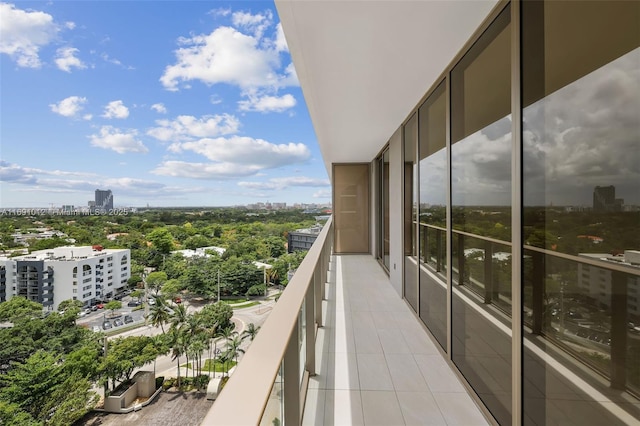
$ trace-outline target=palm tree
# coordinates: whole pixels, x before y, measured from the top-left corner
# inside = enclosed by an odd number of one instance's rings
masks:
[[[233,359],[237,363],[237,359],[238,355],[246,351],[240,347],[243,341],[237,334],[232,336],[227,342],[227,348],[225,352],[226,358],[229,360]]]
[[[170,352],[170,348],[168,343],[168,336],[164,334],[152,336],[153,341],[153,345],[157,350],[159,355],[165,355]],[[156,366],[157,356],[154,360],[154,375],[156,371]]]
[[[188,314],[185,306],[181,304],[175,307],[173,313],[170,318],[171,328],[180,328],[187,322]]]
[[[225,340],[230,340],[233,336],[239,334],[235,331],[234,331],[232,326],[231,326],[229,327],[228,327],[221,329],[220,334],[221,337],[224,337]]]
[[[178,389],[180,386],[180,357],[186,353],[187,344],[184,332],[177,328],[171,328],[172,359],[177,361],[177,373]]]
[[[213,360],[214,374],[215,378],[215,357],[214,359],[211,354],[212,344],[213,341],[214,353],[214,358],[216,349],[217,351],[217,343],[215,339],[218,335],[218,322],[212,324],[208,327],[205,326],[205,330],[208,336],[209,342],[208,340],[209,359]]]
[[[168,310],[165,300],[160,297],[154,297],[156,302],[154,306],[153,304],[150,309],[149,319],[150,319],[153,326],[160,326],[164,335],[165,332],[164,327],[163,328],[164,323],[168,323],[171,318],[171,315]]]
[[[201,375],[201,358],[202,352],[206,349],[207,345],[202,338],[204,336],[200,335],[191,342],[189,348],[189,352],[195,365],[193,367],[194,375],[196,370],[197,365],[197,376]]]
[[[250,323],[247,327],[242,333],[242,340],[245,340],[246,338],[250,338],[250,341],[253,341],[258,332],[261,327],[260,326],[256,327],[254,323]]]

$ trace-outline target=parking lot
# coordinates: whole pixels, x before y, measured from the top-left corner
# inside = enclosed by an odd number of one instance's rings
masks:
[[[86,309],[81,313],[77,323],[90,329],[96,332],[109,331],[127,325],[144,322],[144,309],[138,308],[144,304],[133,299],[129,296],[125,296],[120,301],[122,304],[122,308],[118,309],[113,312],[105,308],[105,304],[101,303]]]

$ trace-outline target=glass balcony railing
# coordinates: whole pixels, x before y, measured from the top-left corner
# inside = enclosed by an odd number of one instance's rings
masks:
[[[322,324],[322,303],[332,245],[332,219],[329,219],[301,264],[250,347],[202,423],[208,425],[251,425],[300,424],[302,417],[302,407],[308,384],[308,377],[316,374],[315,347],[316,328]]]

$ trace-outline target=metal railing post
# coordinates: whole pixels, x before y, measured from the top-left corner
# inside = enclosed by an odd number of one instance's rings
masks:
[[[296,321],[286,347],[283,362],[283,392],[284,414],[284,424],[288,426],[301,424],[300,387],[300,357],[298,341],[299,326],[299,322]]]
[[[313,285],[309,285],[307,289],[307,293],[305,297],[305,302],[306,330],[305,329],[306,337],[306,354],[305,367],[311,377],[316,375],[315,346],[315,338],[316,334],[315,319],[316,315],[315,310],[316,307],[315,302],[315,290]],[[313,277],[309,278],[314,281]]]

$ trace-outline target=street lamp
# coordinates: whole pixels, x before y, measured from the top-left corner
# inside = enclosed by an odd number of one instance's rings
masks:
[[[148,275],[148,273],[147,268],[145,268],[142,275],[144,288],[145,310],[144,316],[145,318],[145,325],[148,325],[149,312],[148,293],[148,285],[146,280]]]

